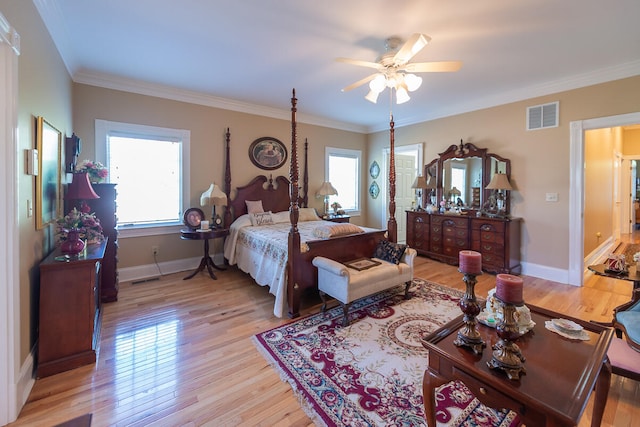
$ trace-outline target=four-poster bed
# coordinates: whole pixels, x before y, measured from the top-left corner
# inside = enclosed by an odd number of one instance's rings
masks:
[[[304,146],[304,170],[302,196],[300,194],[297,139],[296,106],[295,89],[291,101],[291,127],[290,172],[289,180],[285,176],[270,177],[260,175],[254,178],[246,185],[237,187],[235,197],[231,199],[230,130],[226,135],[225,193],[230,202],[225,209],[224,218],[225,226],[230,228],[230,235],[225,243],[225,257],[229,263],[250,274],[258,284],[270,287],[270,292],[276,296],[274,315],[281,317],[286,311],[289,317],[299,317],[301,297],[312,293],[317,296],[317,269],[311,264],[314,257],[321,256],[338,261],[347,261],[365,257],[371,257],[378,243],[385,238],[386,231],[323,221],[317,215],[314,209],[308,208],[308,170],[307,166],[308,142]],[[395,172],[392,165],[390,179],[390,201],[389,240],[395,241],[396,225],[394,215]],[[266,219],[266,226],[252,226],[252,221],[258,217]],[[256,205],[261,206],[257,213],[251,214],[249,206],[253,209]],[[394,164],[393,144],[391,150],[391,165]]]

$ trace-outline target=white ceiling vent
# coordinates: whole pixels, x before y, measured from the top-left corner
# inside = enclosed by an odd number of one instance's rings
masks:
[[[527,130],[533,130],[556,127],[558,126],[559,102],[555,102],[546,104],[529,107],[527,109]]]

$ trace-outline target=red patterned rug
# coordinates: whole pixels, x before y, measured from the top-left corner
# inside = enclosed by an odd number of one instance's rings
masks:
[[[342,328],[342,309],[338,306],[324,313],[309,316],[253,336],[255,344],[268,361],[280,372],[282,379],[291,385],[305,410],[317,425],[336,426],[426,426],[422,398],[422,380],[427,364],[428,353],[420,343],[420,338],[461,314],[458,304],[462,292],[420,279],[415,279],[410,291],[413,297],[404,301],[402,287],[367,297],[353,303],[350,312],[350,326]],[[468,421],[469,426],[478,425]]]

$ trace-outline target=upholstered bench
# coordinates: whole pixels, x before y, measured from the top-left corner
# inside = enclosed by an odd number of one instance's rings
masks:
[[[409,298],[409,289],[413,276],[413,263],[417,253],[414,249],[406,248],[397,264],[380,258],[371,258],[371,260],[378,264],[366,269],[351,268],[344,264],[324,257],[315,257],[312,262],[314,266],[318,268],[318,288],[323,302],[322,311],[326,311],[326,298],[327,294],[339,301],[343,308],[343,316],[342,326],[349,325],[348,312],[350,303],[361,298],[405,283],[405,299]],[[364,260],[365,265],[368,260]]]

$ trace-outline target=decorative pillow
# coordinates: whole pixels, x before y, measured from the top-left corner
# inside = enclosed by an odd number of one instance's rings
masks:
[[[327,223],[329,224],[317,226],[313,231],[314,236],[323,239],[327,239],[333,237],[344,235],[362,233],[365,231],[358,226],[353,224],[347,223]]]
[[[289,223],[290,221],[290,216],[289,211],[280,211],[282,212],[277,212],[273,213],[272,211],[272,217],[274,221],[274,223]]]
[[[299,213],[299,222],[306,221],[316,221],[321,220],[319,216],[317,214],[315,209],[313,208],[300,208]]]
[[[262,212],[249,214],[250,221],[253,226],[272,225],[275,223],[270,210],[266,212]]]
[[[386,240],[381,240],[374,251],[373,258],[381,259],[397,265],[402,257],[408,245],[397,244],[390,242]]]
[[[248,201],[245,201],[247,208],[247,213],[251,214],[254,213],[260,213],[264,212],[264,210],[263,205],[261,200],[256,201],[252,201],[246,200]]]

